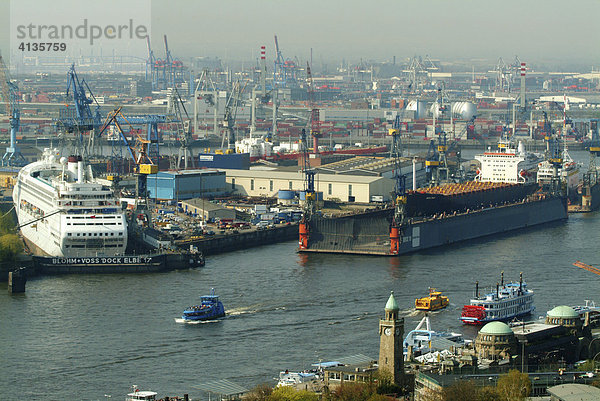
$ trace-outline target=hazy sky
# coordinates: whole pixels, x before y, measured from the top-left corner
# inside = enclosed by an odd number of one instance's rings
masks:
[[[600,66],[600,0],[505,0],[499,1],[477,0],[296,0],[151,0],[151,40],[157,57],[164,57],[162,35],[167,34],[172,52],[186,62],[191,56],[218,56],[225,60],[256,60],[261,45],[266,45],[269,64],[274,58],[273,34],[277,34],[285,58],[297,56],[301,61],[308,59],[312,47],[314,61],[338,62],[342,59],[353,61],[362,59],[391,60],[394,55],[399,60],[416,55],[427,55],[442,60],[483,58],[496,61],[500,55],[509,62],[517,55],[525,61]],[[8,0],[0,0],[0,49],[4,55],[8,46],[9,26]],[[65,8],[62,12],[75,20],[82,17]],[[145,43],[136,43],[136,53],[145,53]],[[87,2],[98,4],[101,0],[73,0],[78,4]],[[110,54],[113,50],[104,48],[102,54]],[[43,4],[51,0],[38,0]]]
[[[315,60],[375,58],[380,59],[402,58],[428,54],[434,58],[487,58],[496,59],[500,56],[512,60],[516,54],[523,60],[530,59],[542,60],[575,59],[600,64],[600,1],[596,0],[504,0],[500,1],[478,0],[301,0],[296,1],[274,0],[227,0],[215,1],[181,0],[153,0],[153,33],[168,33],[170,45],[182,54],[217,55],[230,58],[249,58],[257,54],[260,44],[266,44],[269,53],[273,55],[273,34],[277,34],[285,57],[308,58],[312,46]],[[153,38],[154,45],[158,47],[157,38]]]

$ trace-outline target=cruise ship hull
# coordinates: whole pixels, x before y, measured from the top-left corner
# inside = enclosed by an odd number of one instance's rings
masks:
[[[23,167],[19,172],[12,195],[20,232],[31,253],[42,256],[69,257],[112,256],[122,255],[125,251],[127,242],[127,223],[119,201],[116,197],[112,188],[99,182],[94,178],[91,168],[87,167],[80,156],[59,157],[58,149],[45,149],[40,160]]]
[[[565,198],[547,196],[534,201],[518,202],[453,215],[414,219],[400,229],[400,237],[397,255],[404,254],[519,229],[567,219],[567,202]],[[336,218],[313,218],[309,224],[308,246],[299,252],[341,253],[393,256],[390,247],[390,228],[393,209],[384,209],[361,214]]]

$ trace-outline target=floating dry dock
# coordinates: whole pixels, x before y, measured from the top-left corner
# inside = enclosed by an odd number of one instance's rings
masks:
[[[464,184],[450,184],[409,192],[407,196],[405,218],[400,228],[392,229],[393,208],[381,209],[353,215],[329,218],[315,216],[308,223],[307,227],[300,225],[300,252],[340,253],[393,256],[523,228],[566,219],[568,215],[566,198],[538,192],[536,184],[466,183]]]

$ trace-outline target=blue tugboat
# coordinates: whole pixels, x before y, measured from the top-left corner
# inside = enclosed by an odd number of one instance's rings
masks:
[[[215,295],[214,288],[211,288],[210,295],[201,296],[201,301],[200,305],[191,306],[183,311],[182,319],[186,321],[200,321],[216,319],[225,316],[224,306],[217,295]]]

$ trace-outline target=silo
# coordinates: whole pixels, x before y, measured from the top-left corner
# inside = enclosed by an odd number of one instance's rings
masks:
[[[414,113],[414,118],[415,120],[424,119],[426,116],[426,107],[425,103],[421,100],[412,100],[407,104],[406,109],[408,111],[413,111]]]

